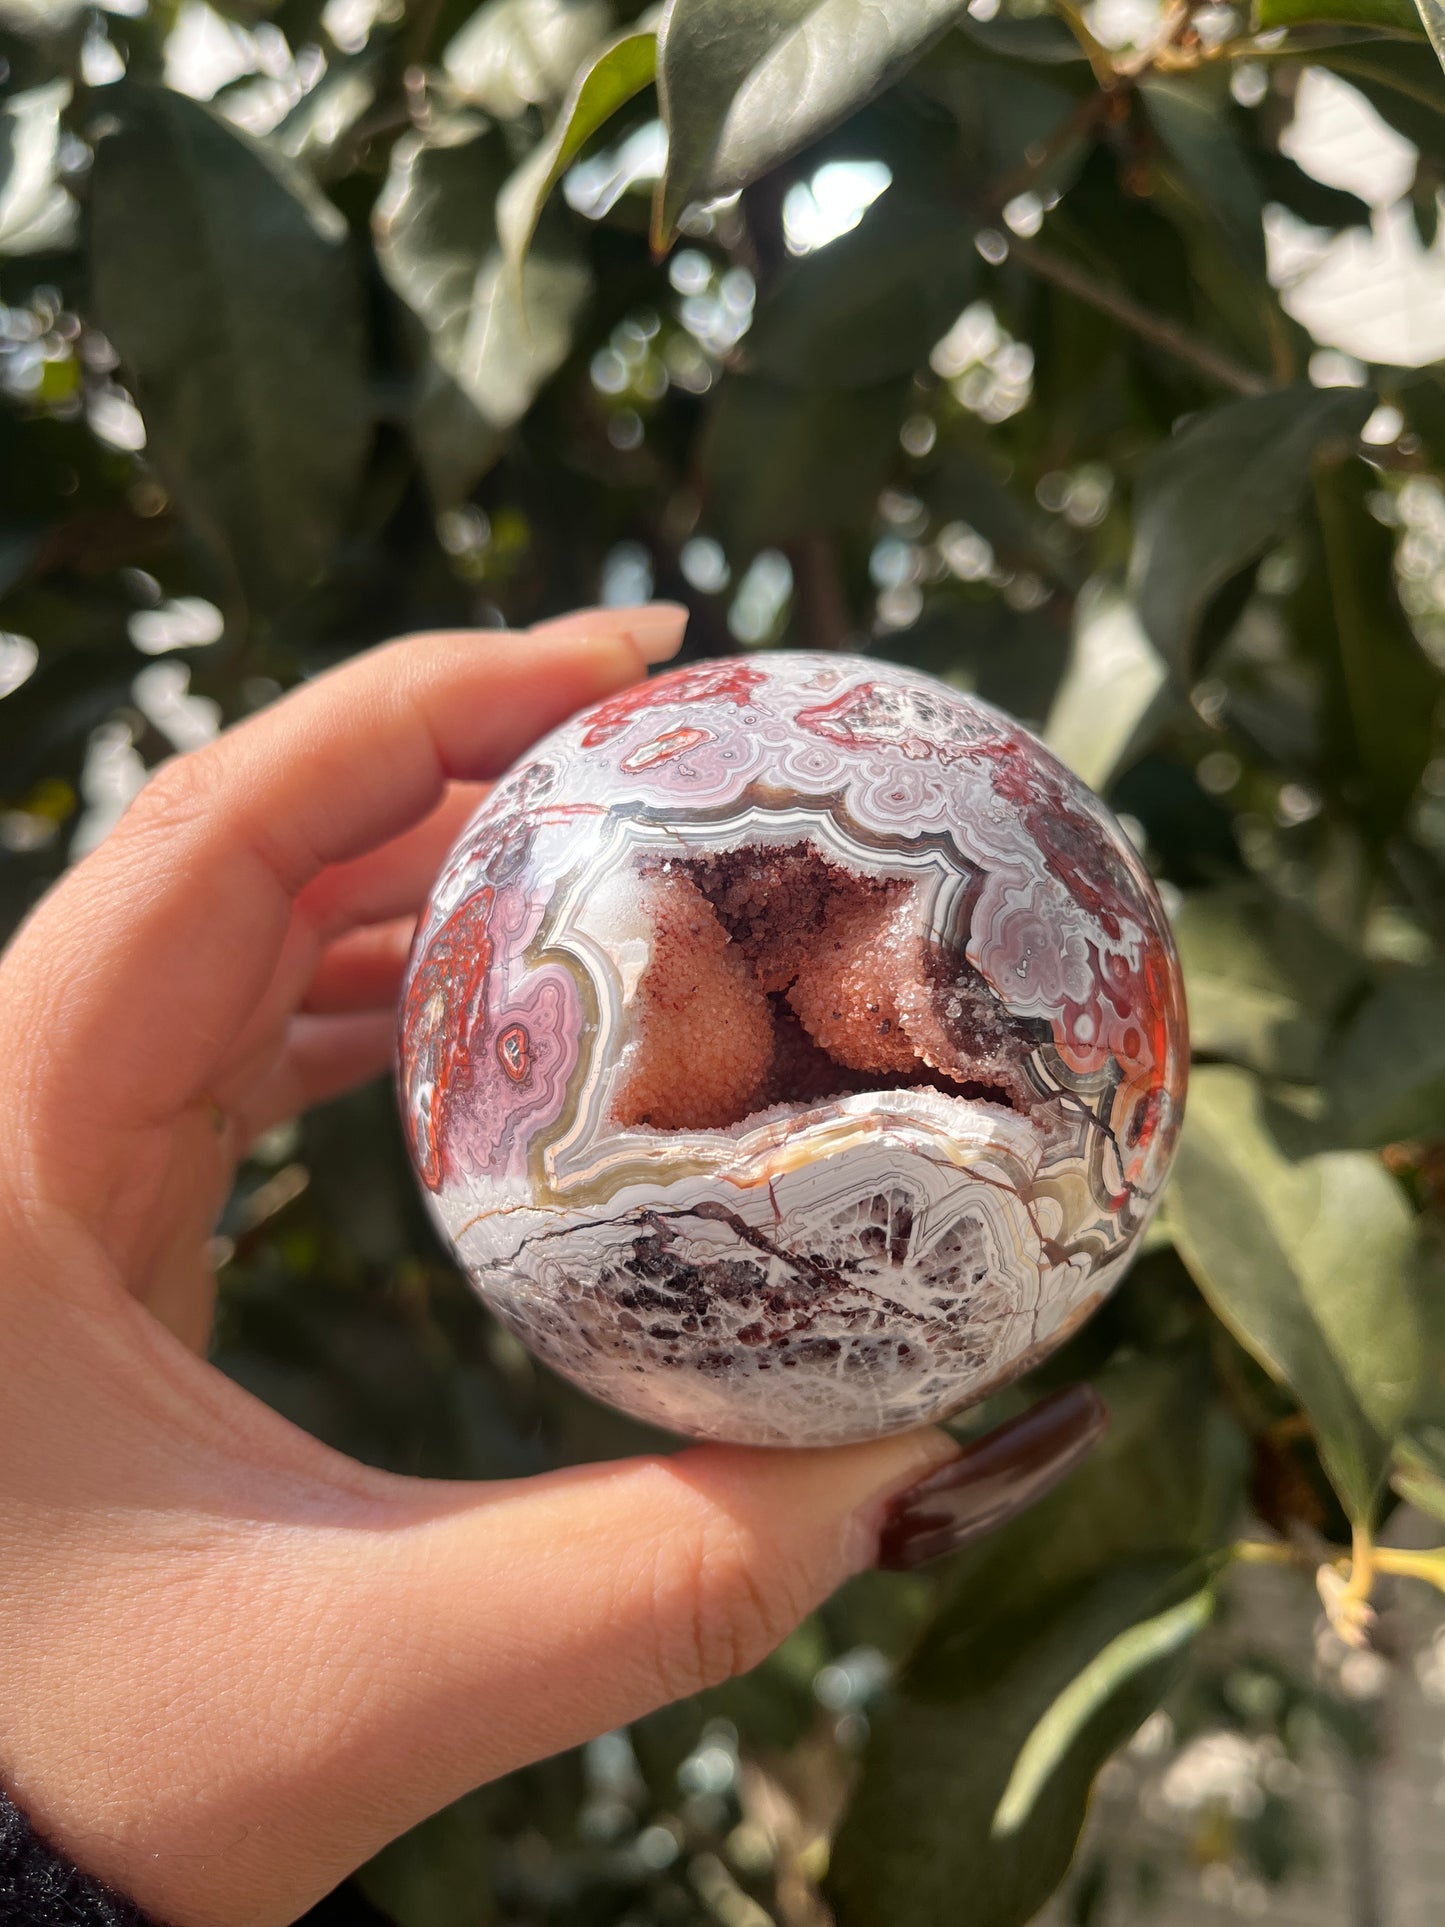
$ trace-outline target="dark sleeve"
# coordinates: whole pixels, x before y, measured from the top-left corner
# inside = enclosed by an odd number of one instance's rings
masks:
[[[22,1812],[0,1787],[0,1927],[159,1927],[131,1902],[77,1869],[33,1830]],[[354,1882],[348,1881],[313,1907],[297,1927],[395,1927],[389,1917],[374,1907]]]
[[[145,1916],[130,1902],[74,1867],[32,1830],[24,1815],[0,1788],[0,1922],[5,1927],[149,1927]]]

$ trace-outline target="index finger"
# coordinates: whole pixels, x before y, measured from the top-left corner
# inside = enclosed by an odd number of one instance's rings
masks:
[[[410,827],[436,803],[447,780],[496,776],[535,738],[576,710],[630,683],[679,645],[686,611],[666,604],[637,609],[587,611],[525,633],[477,632],[412,637],[377,649],[319,678],[197,751],[163,765],[107,840],[43,901],[5,958],[8,1011],[18,1021],[12,1063],[31,1057],[29,1089],[43,1084],[66,1115],[119,1124],[152,1124],[199,1100],[216,1064],[263,994],[285,938],[293,898],[324,866],[351,858]]]

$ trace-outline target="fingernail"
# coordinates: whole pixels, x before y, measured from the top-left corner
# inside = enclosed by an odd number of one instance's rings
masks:
[[[681,644],[689,613],[682,604],[658,602],[630,609],[616,610],[620,633],[630,638],[647,664],[656,664],[672,659]]]
[[[882,1570],[905,1571],[952,1552],[1030,1507],[1077,1467],[1101,1437],[1107,1425],[1107,1406],[1091,1385],[1081,1384],[1053,1393],[1019,1416],[966,1445],[955,1457],[894,1498],[884,1514],[875,1564]]]
[[[550,638],[587,637],[630,643],[645,664],[656,664],[670,659],[680,646],[689,614],[684,604],[656,602],[632,607],[603,607],[575,611],[531,625],[529,635]]]

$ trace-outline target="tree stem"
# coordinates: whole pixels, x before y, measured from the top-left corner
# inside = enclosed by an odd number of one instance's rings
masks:
[[[1148,310],[1121,291],[1096,282],[1084,269],[1030,241],[1009,237],[1010,252],[1027,269],[1118,322],[1141,339],[1191,367],[1210,380],[1244,397],[1267,393],[1271,385],[1265,376],[1229,358],[1173,321]]]
[[[983,198],[981,205],[992,214],[999,214],[1017,196],[1029,190],[1075,141],[1090,136],[1098,122],[1106,118],[1113,110],[1118,95],[1098,89],[1086,96],[1059,122],[1045,139],[1034,160],[1025,162],[994,185]]]
[[[794,574],[798,626],[807,648],[822,651],[847,650],[853,633],[837,554],[830,536],[821,532],[801,537],[787,548]]]
[[[1094,35],[1084,18],[1081,7],[1072,0],[1055,0],[1056,9],[1069,27],[1089,61],[1100,87],[1107,90],[1115,84],[1117,77],[1112,54]]]

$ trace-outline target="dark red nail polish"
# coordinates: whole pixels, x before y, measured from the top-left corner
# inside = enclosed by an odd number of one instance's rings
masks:
[[[959,1548],[1031,1506],[1078,1465],[1102,1436],[1108,1421],[1107,1406],[1091,1385],[1081,1384],[1052,1393],[1025,1412],[965,1446],[958,1456],[891,1500],[881,1528],[876,1566],[884,1570],[905,1571]]]

